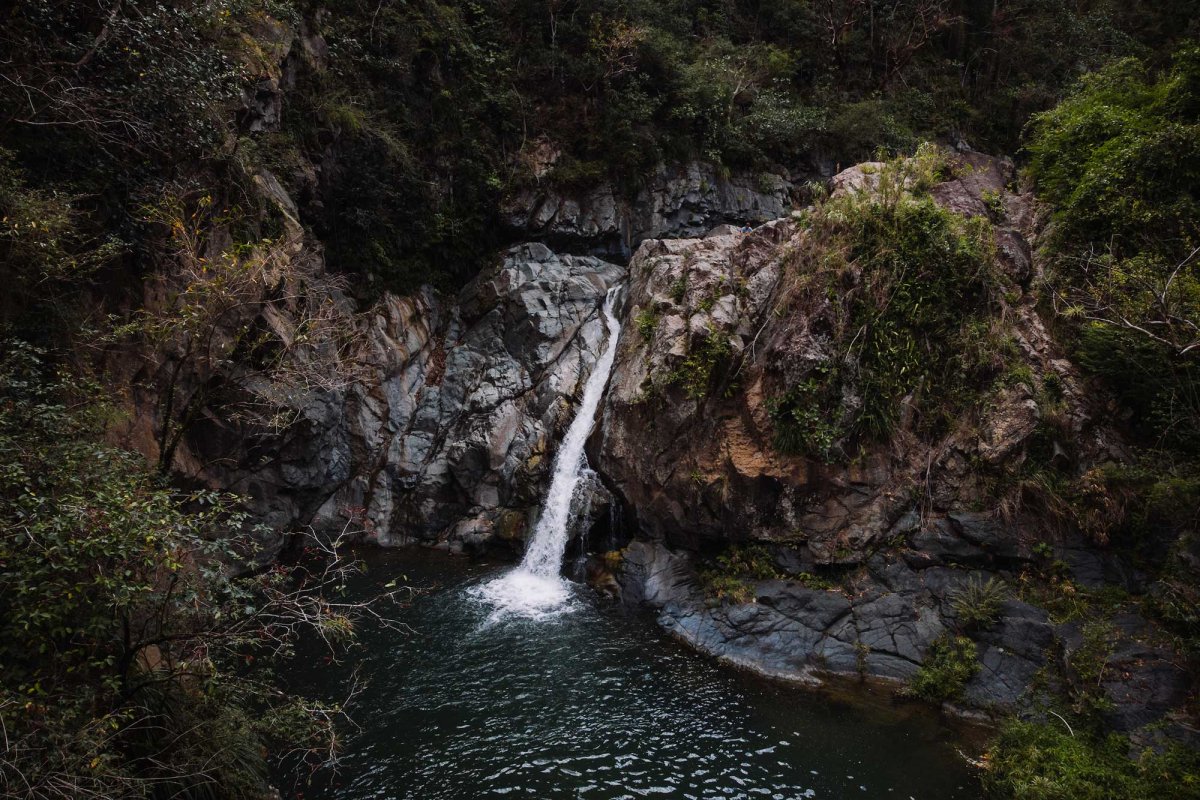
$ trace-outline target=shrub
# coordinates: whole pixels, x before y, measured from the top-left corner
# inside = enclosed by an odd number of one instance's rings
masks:
[[[1013,721],[1007,724],[990,745],[982,781],[990,796],[1023,800],[1191,800],[1200,797],[1200,759],[1194,751],[1186,751],[1176,746],[1161,754],[1145,753],[1137,762],[1128,758],[1129,741],[1115,734],[1099,739],[1069,732],[1057,722],[1043,723]]]
[[[816,324],[829,327],[833,354],[774,399],[770,409],[776,425],[775,444],[782,451],[808,454],[827,460],[855,450],[864,441],[885,439],[894,430],[906,405],[917,412],[914,424],[919,433],[938,436],[965,405],[972,393],[988,386],[997,366],[991,360],[963,357],[979,349],[974,343],[989,316],[996,277],[991,226],[983,219],[966,219],[938,206],[926,192],[946,177],[947,165],[933,148],[923,147],[914,158],[893,160],[879,170],[877,190],[844,195],[822,203],[813,214],[810,242],[815,246],[799,254],[802,269],[824,279],[806,283],[795,300],[813,308],[825,301],[811,295],[822,290],[830,300]]]
[[[1133,423],[1141,432],[1183,452],[1193,452],[1200,443],[1200,264],[1196,247],[1200,235],[1200,95],[1200,48],[1191,45],[1176,52],[1172,66],[1156,75],[1136,59],[1124,59],[1082,79],[1074,92],[1056,107],[1034,118],[1029,127],[1030,170],[1041,196],[1054,205],[1054,223],[1043,247],[1060,310],[1084,323],[1080,332],[1080,362],[1091,372],[1102,377],[1134,413]]]
[[[840,454],[839,441],[844,434],[840,418],[832,419],[829,409],[836,408],[837,398],[832,396],[838,382],[830,379],[831,367],[822,364],[815,367],[810,377],[794,384],[782,395],[771,400],[768,409],[775,426],[774,447],[784,453],[815,456],[828,463],[833,461]]]
[[[909,694],[927,700],[937,702],[954,699],[960,696],[965,685],[980,669],[974,642],[966,637],[945,635],[932,644],[919,671],[912,679],[907,690]]]
[[[995,190],[985,190],[982,194],[982,199],[992,220],[997,222],[1002,220],[1005,215],[1005,210],[1001,193]]]
[[[645,309],[638,314],[635,321],[637,329],[643,341],[648,343],[653,341],[655,333],[659,320],[659,315],[652,309]]]
[[[701,571],[700,576],[701,583],[708,597],[721,602],[730,602],[736,604],[750,603],[755,599],[753,587],[745,580],[737,576],[711,571]]]
[[[699,575],[701,584],[709,596],[717,600],[744,603],[754,601],[754,591],[750,581],[767,580],[782,577],[770,553],[762,545],[734,545],[717,557],[711,567],[700,571]]]
[[[179,495],[150,474],[140,456],[104,445],[101,436],[108,413],[90,382],[55,372],[38,350],[12,339],[0,342],[0,542],[0,718],[6,737],[0,767],[8,788],[47,798],[204,797],[258,798],[266,794],[267,748],[293,749],[314,757],[331,748],[338,707],[308,702],[277,689],[269,672],[273,657],[287,654],[300,631],[314,629],[328,642],[343,641],[369,607],[328,599],[351,567],[327,550],[332,559],[317,566],[278,567],[248,574],[235,566],[253,562],[262,535],[230,499],[207,492]]]
[[[806,588],[815,590],[828,591],[835,588],[835,584],[831,581],[827,579],[809,572],[802,572],[790,578]]]
[[[668,382],[681,385],[689,397],[698,400],[703,399],[709,392],[717,369],[729,354],[731,348],[728,336],[718,329],[712,329],[698,344],[694,344],[684,361],[671,372]]]
[[[968,628],[986,628],[995,623],[999,618],[1007,590],[1003,582],[993,576],[984,581],[974,578],[963,587],[951,595],[951,605],[960,623]]]

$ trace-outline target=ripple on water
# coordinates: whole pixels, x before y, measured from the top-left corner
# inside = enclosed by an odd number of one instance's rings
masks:
[[[540,586],[545,602],[511,603],[526,578],[510,570],[485,575],[419,599],[404,619],[416,632],[411,638],[387,631],[366,633],[360,661],[316,669],[314,658],[294,674],[293,685],[321,688],[335,700],[355,667],[370,684],[352,712],[361,728],[346,738],[342,772],[336,777],[323,775],[302,794],[306,798],[458,800],[506,796],[543,799],[665,796],[687,798],[915,797],[936,800],[978,797],[975,785],[938,727],[909,720],[877,717],[719,667],[666,639],[647,621],[595,605],[566,582]],[[395,576],[384,569],[372,569],[371,578],[378,586]],[[415,570],[410,552],[403,563],[407,574]],[[464,569],[442,560],[440,570]]]

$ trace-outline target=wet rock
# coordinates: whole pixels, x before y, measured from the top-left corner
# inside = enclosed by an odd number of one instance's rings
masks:
[[[333,530],[363,530],[377,542],[443,541],[456,549],[477,550],[496,542],[519,549],[549,478],[555,447],[573,415],[582,388],[595,363],[606,336],[599,309],[607,290],[625,277],[621,267],[590,257],[558,256],[539,243],[510,249],[501,264],[481,274],[455,298],[445,299],[428,290],[406,297],[386,296],[360,319],[358,362],[366,365],[357,381],[342,389],[310,393],[296,411],[299,421],[281,434],[264,431],[253,445],[252,456],[234,462],[227,455],[246,450],[243,432],[214,420],[191,429],[178,456],[200,479],[247,494],[251,510],[278,530],[304,525]],[[295,207],[272,176],[263,176],[259,188],[287,214]],[[607,494],[598,483],[585,499],[584,516],[606,501]]]
[[[631,542],[623,554],[620,581],[623,599],[630,604],[644,604],[652,608],[661,608],[669,604],[685,601],[690,592],[689,584],[694,582],[695,574],[689,558],[684,554],[671,551],[657,543],[641,540]]]

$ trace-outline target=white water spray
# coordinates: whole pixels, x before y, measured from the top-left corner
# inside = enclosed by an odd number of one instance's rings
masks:
[[[580,407],[561,444],[554,463],[553,475],[540,517],[520,565],[502,577],[476,588],[474,594],[494,605],[493,620],[509,615],[541,618],[563,610],[570,596],[569,588],[559,574],[569,535],[570,511],[573,497],[587,464],[584,448],[614,362],[620,327],[613,308],[620,287],[614,287],[607,292],[601,315],[609,335],[602,353],[586,383]]]

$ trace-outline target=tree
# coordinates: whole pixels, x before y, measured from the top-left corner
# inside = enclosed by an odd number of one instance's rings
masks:
[[[1087,322],[1080,332],[1082,360],[1127,399],[1143,431],[1186,450],[1200,444],[1200,160],[1200,49],[1192,47],[1179,50],[1171,67],[1157,74],[1135,59],[1123,59],[1083,79],[1073,93],[1055,108],[1034,118],[1030,126],[1030,168],[1043,198],[1054,206],[1053,224],[1044,248],[1052,268],[1052,296],[1061,314]]]
[[[256,530],[232,499],[210,493],[178,494],[146,471],[139,456],[104,445],[100,439],[108,413],[90,382],[55,372],[41,352],[17,340],[5,340],[0,358],[0,663],[0,721],[5,737],[0,756],[0,794],[17,798],[265,797],[267,790],[267,752],[297,751],[319,762],[336,757],[335,723],[344,715],[344,705],[320,705],[278,690],[267,669],[274,658],[287,654],[301,632],[313,632],[336,651],[351,641],[357,624],[368,619],[392,626],[380,604],[403,599],[402,589],[365,602],[343,602],[336,597],[355,564],[341,557],[339,542],[308,537],[313,558],[254,569]]]
[[[281,237],[219,247],[229,213],[215,208],[211,194],[192,198],[177,193],[147,211],[147,220],[163,230],[165,262],[157,278],[158,288],[128,324],[118,328],[118,336],[133,336],[135,350],[148,361],[158,408],[156,431],[158,469],[165,474],[175,465],[175,456],[188,431],[203,413],[219,406],[224,419],[242,417],[275,431],[288,427],[311,393],[335,391],[351,383],[361,368],[354,355],[356,322],[350,303],[343,295],[345,279],[322,272],[319,262],[302,260],[302,229],[284,213]]]

